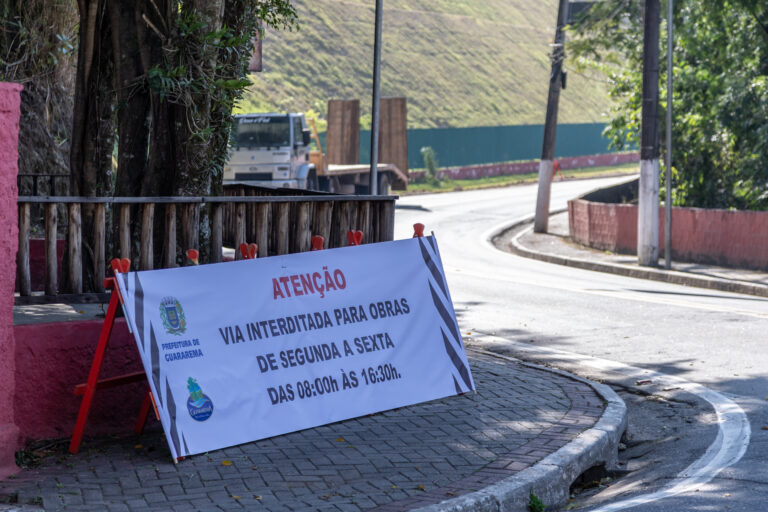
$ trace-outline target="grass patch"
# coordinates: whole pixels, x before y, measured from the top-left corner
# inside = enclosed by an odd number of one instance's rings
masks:
[[[558,2],[554,0],[391,0],[384,10],[381,96],[406,96],[408,103],[408,127],[414,128],[520,125],[544,123],[550,67],[551,40],[554,34]],[[373,4],[366,0],[293,0],[299,15],[300,30],[292,32],[267,30],[263,43],[263,72],[250,75],[253,82],[239,104],[238,113],[269,111],[305,112],[312,109],[325,119],[327,101],[332,98],[359,99],[364,129],[370,122],[374,13]],[[561,95],[558,116],[561,123],[604,122],[609,103],[602,78],[570,67],[567,88]]]
[[[435,193],[501,187],[522,184],[538,183],[538,173],[527,173],[514,175],[486,177],[473,179],[464,179],[458,180],[444,179],[437,185],[425,183],[409,183],[407,191],[397,191],[400,196],[405,195],[427,193]],[[563,178],[556,176],[555,181],[563,179],[583,179],[625,174],[629,175],[639,173],[639,163],[631,163],[613,166],[591,167],[562,170]]]

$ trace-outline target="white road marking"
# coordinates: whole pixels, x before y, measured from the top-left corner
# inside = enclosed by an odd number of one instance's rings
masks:
[[[473,337],[473,341],[500,341],[515,346],[519,352],[543,354],[572,362],[599,370],[616,372],[625,377],[651,379],[657,384],[667,387],[674,386],[696,395],[709,403],[715,411],[719,428],[717,437],[704,454],[675,477],[670,484],[655,492],[643,494],[604,505],[592,510],[592,512],[613,512],[627,509],[685,493],[695,492],[697,488],[710,481],[724,469],[738,462],[745,453],[750,441],[751,429],[747,415],[739,405],[723,395],[702,385],[679,378],[609,360],[552,349],[531,346],[489,335]],[[519,219],[496,226],[482,235],[481,242],[487,247],[497,251],[490,241],[492,237],[508,226],[528,218],[524,217]],[[679,306],[696,307],[688,303],[674,304]],[[656,301],[647,299],[635,298],[635,300]],[[736,310],[732,312],[750,313]]]
[[[702,456],[673,478],[670,484],[658,491],[625,499],[593,509],[592,512],[613,512],[627,509],[684,493],[692,493],[711,480],[721,471],[739,461],[745,453],[750,441],[751,429],[747,415],[740,406],[720,393],[701,385],[673,376],[604,359],[548,348],[534,347],[496,336],[482,334],[472,336],[472,342],[501,343],[514,346],[518,353],[553,356],[560,360],[606,372],[613,372],[632,379],[651,379],[656,384],[662,387],[675,387],[696,395],[709,403],[716,413],[719,430],[717,437]]]

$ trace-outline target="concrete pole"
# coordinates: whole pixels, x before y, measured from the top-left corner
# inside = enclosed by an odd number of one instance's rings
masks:
[[[17,84],[0,82],[0,163],[0,259],[4,262],[0,269],[0,480],[18,471],[15,462],[15,452],[19,447],[19,430],[15,423],[14,407],[15,397],[15,341],[13,325],[13,311],[16,270],[16,256],[18,241],[17,201],[18,197],[17,183],[18,165],[18,141],[20,110],[20,93],[22,86]]]
[[[564,51],[565,33],[563,29],[566,23],[568,0],[560,0],[559,4],[556,30],[552,54],[552,65],[549,80],[548,98],[542,147],[542,154],[539,167],[537,200],[534,223],[534,231],[538,233],[546,233],[548,229],[551,184],[553,173],[559,98],[562,82],[562,66],[565,55]]]
[[[638,264],[645,266],[656,266],[658,262],[659,222],[659,159],[658,126],[659,68],[659,42],[660,4],[659,0],[645,0],[644,21],[644,38],[642,100],[641,141],[638,222],[638,238],[637,242]]]
[[[673,27],[673,0],[667,0],[668,5],[667,14],[667,101],[666,124],[666,160],[665,165],[666,169],[665,178],[666,197],[665,206],[665,269],[671,269],[671,237],[672,223],[671,219],[672,193],[671,179],[672,159],[672,123],[673,101]]]
[[[369,194],[374,195],[378,195],[378,173],[379,131],[380,95],[380,78],[381,56],[382,30],[383,0],[376,0],[375,13],[374,63],[373,76],[371,143],[370,153],[371,157],[369,176]]]

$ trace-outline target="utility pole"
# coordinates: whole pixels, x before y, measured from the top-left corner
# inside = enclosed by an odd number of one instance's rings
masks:
[[[559,97],[562,84],[562,68],[565,55],[564,49],[565,37],[564,27],[566,23],[568,7],[568,0],[560,0],[558,10],[557,23],[552,54],[552,63],[549,84],[547,107],[542,148],[542,154],[539,167],[537,200],[534,223],[534,231],[538,233],[546,233],[548,229],[551,184],[553,173]]]
[[[665,177],[666,198],[665,203],[665,269],[671,269],[671,219],[672,193],[671,180],[672,158],[672,130],[673,96],[673,9],[673,0],[667,0],[668,5],[667,14],[667,101],[666,124],[666,153],[665,166],[666,170]]]
[[[370,153],[371,157],[369,176],[369,194],[374,195],[378,195],[378,173],[379,129],[380,97],[380,79],[382,31],[383,0],[376,0],[375,11],[374,63],[373,72],[373,77],[371,143]]]
[[[659,159],[658,126],[660,6],[659,0],[645,0],[644,19],[643,63],[640,173],[639,192],[637,256],[639,265],[656,266],[658,262],[659,222]]]

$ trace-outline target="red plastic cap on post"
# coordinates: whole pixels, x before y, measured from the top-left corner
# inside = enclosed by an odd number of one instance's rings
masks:
[[[318,235],[314,235],[316,236],[312,236],[311,241],[312,247],[311,251],[323,250],[325,241],[323,237]]]
[[[414,229],[414,233],[413,237],[423,237],[424,235],[424,231],[425,227],[424,224],[420,223],[416,223],[413,225]]]
[[[198,257],[199,259],[199,254],[198,250],[194,249],[189,249],[185,252],[188,258],[194,265],[198,265],[199,264]]]
[[[110,261],[110,265],[114,273],[125,273],[130,271],[131,261],[127,258],[117,259],[119,258],[115,258]]]
[[[358,230],[353,230],[351,231],[347,231],[347,237],[349,246],[358,246],[362,244],[362,240],[364,235],[362,231]]]

